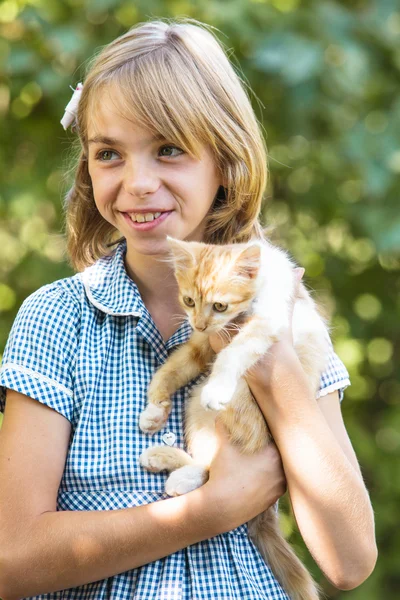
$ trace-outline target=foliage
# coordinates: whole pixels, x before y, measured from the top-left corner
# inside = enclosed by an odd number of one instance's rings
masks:
[[[0,6],[0,112],[2,139],[0,149],[0,255],[0,348],[3,348],[17,310],[24,298],[41,285],[72,274],[64,254],[62,202],[69,181],[63,177],[68,165],[71,134],[64,133],[59,122],[71,93],[68,87],[82,80],[85,62],[95,51],[135,23],[156,17],[192,16],[218,28],[217,35],[228,48],[235,65],[256,94],[250,94],[267,139],[271,175],[263,221],[275,224],[274,238],[289,249],[306,271],[306,281],[332,316],[332,335],[336,349],[350,371],[352,385],[346,392],[342,407],[346,426],[362,468],[375,511],[379,559],[373,575],[360,587],[345,594],[350,600],[396,599],[400,582],[396,555],[400,550],[400,534],[397,528],[400,482],[398,463],[400,451],[400,375],[399,371],[400,335],[400,215],[397,196],[400,167],[400,14],[397,0],[205,0],[201,4],[188,0],[86,0],[5,0]],[[302,544],[286,499],[281,501],[283,526],[330,598],[341,598],[344,594],[327,583]]]

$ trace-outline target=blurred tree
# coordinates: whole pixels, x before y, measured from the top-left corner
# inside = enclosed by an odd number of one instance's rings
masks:
[[[263,220],[276,226],[273,239],[287,248],[306,270],[305,279],[332,318],[332,335],[337,351],[350,371],[352,385],[346,392],[342,407],[346,425],[359,460],[375,511],[380,556],[374,573],[361,587],[346,593],[346,599],[363,600],[397,599],[400,582],[397,557],[400,550],[400,534],[396,526],[399,518],[400,482],[398,463],[400,452],[400,316],[400,212],[397,205],[400,168],[400,10],[397,0],[205,0],[200,4],[190,0],[86,0],[4,0],[0,5],[0,177],[2,183],[0,193],[0,349],[4,347],[13,319],[24,298],[42,285],[72,274],[64,255],[62,200],[71,180],[64,176],[70,160],[71,132],[64,133],[59,122],[71,94],[69,88],[84,78],[84,64],[95,51],[135,23],[158,17],[190,16],[213,25],[244,80],[252,87],[251,98],[267,139],[271,174]],[[341,598],[344,593],[330,586],[319,571],[298,534],[287,497],[281,501],[282,527],[330,598]]]

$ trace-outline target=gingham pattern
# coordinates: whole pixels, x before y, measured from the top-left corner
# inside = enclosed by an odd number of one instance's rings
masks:
[[[72,433],[65,468],[58,492],[57,510],[111,510],[141,505],[163,499],[166,475],[150,473],[140,468],[137,457],[149,446],[162,443],[162,436],[167,430],[176,433],[176,446],[184,448],[182,408],[193,383],[176,393],[171,414],[165,428],[150,438],[138,429],[139,416],[146,403],[145,391],[155,369],[164,362],[172,349],[187,340],[192,330],[186,321],[165,344],[141,298],[138,289],[126,273],[124,266],[125,243],[121,243],[112,256],[102,259],[83,273],[40,288],[24,302],[17,316],[6,347],[0,372],[0,410],[4,410],[6,387],[21,392],[58,411],[72,423]],[[247,526],[243,525],[233,531],[191,546],[163,559],[105,580],[65,591],[37,596],[44,599],[67,598],[91,600],[115,599],[190,600],[196,599],[231,600],[290,600],[247,536]],[[321,380],[321,394],[349,385],[347,370],[332,350],[328,368]]]

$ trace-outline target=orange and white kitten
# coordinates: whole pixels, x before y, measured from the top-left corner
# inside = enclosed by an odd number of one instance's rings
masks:
[[[181,387],[202,373],[210,374],[193,388],[186,408],[185,421],[185,436],[189,453],[169,446],[151,447],[140,456],[140,464],[151,472],[170,471],[165,490],[169,496],[183,495],[207,482],[209,468],[216,450],[215,418],[218,413],[233,440],[247,453],[255,453],[270,442],[271,436],[264,418],[243,376],[271,346],[289,326],[290,309],[295,299],[292,322],[294,348],[316,394],[329,351],[329,338],[326,324],[318,312],[315,303],[302,283],[296,286],[295,264],[284,251],[265,240],[255,240],[242,244],[214,245],[197,242],[186,242],[167,237],[179,290],[179,299],[193,329],[190,339],[173,352],[167,360],[156,372],[149,386],[147,407],[141,414],[139,424],[142,431],[151,434],[163,428],[171,408],[171,396]],[[272,505],[268,510],[251,520],[248,525],[248,533],[291,600],[317,600],[319,588],[281,533],[276,509]],[[222,331],[235,318],[242,323],[236,336],[216,356],[210,345],[209,334]]]

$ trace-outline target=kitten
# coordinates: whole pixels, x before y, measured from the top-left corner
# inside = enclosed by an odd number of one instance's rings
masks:
[[[149,448],[140,457],[141,466],[152,472],[171,471],[166,484],[166,494],[173,496],[185,494],[204,484],[208,478],[208,470],[216,450],[215,417],[219,414],[232,439],[247,453],[255,453],[271,441],[271,434],[260,410],[243,376],[271,346],[289,325],[290,307],[295,298],[292,322],[294,348],[309,379],[311,389],[317,393],[321,374],[324,369],[329,350],[329,338],[326,325],[304,285],[300,282],[294,299],[296,287],[295,264],[284,251],[266,241],[256,240],[243,244],[213,245],[196,242],[184,242],[167,236],[179,289],[179,300],[194,331],[189,340],[178,348],[156,372],[149,386],[147,407],[141,414],[139,424],[142,431],[152,434],[164,426],[171,408],[171,394],[201,373],[208,372],[208,376],[194,387],[187,405],[185,419],[185,435],[189,454],[180,449],[166,446]],[[319,588],[281,533],[277,514],[274,505],[248,523],[249,535],[283,587],[292,600],[317,600]],[[216,356],[210,345],[209,334],[222,331],[235,318],[243,322],[236,336]]]

